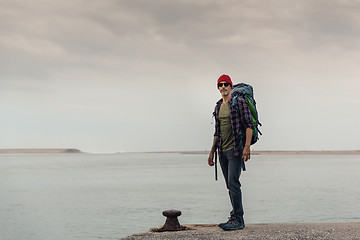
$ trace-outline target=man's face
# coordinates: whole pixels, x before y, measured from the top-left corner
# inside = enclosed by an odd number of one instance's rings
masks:
[[[222,96],[224,97],[230,94],[231,90],[231,86],[230,83],[223,81],[218,83],[218,88]]]

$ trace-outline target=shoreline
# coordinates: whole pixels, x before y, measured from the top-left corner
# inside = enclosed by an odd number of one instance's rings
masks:
[[[300,150],[302,151],[294,150],[287,151],[277,150],[252,150],[250,155],[360,155],[360,150],[324,150],[320,151],[312,150]],[[54,148],[52,149],[41,148],[37,149],[0,149],[0,154],[63,154],[74,153],[85,154],[81,150],[73,148]],[[137,153],[158,154],[209,154],[209,151],[154,151],[152,152],[123,152],[126,153]],[[121,154],[121,152],[108,153],[111,154]]]
[[[313,151],[303,150],[299,151],[295,150],[286,151],[276,150],[252,150],[250,155],[360,155],[360,150],[325,150],[321,151],[311,150]],[[143,152],[146,153],[154,153],[158,154],[165,153],[189,154],[209,154],[209,151],[157,151],[155,152]]]
[[[77,153],[75,154],[83,153],[85,153],[77,149],[71,148],[61,148],[57,149],[0,149],[0,154],[62,154]]]
[[[360,150],[334,150],[314,151],[309,151],[303,150],[305,151],[253,151],[252,155],[358,155],[360,154]]]
[[[267,239],[286,240],[290,239],[297,240],[306,240],[310,239],[323,240],[351,240],[360,239],[360,222],[352,222],[350,223],[281,223],[247,224],[245,228],[241,230],[231,231],[225,231],[223,230],[215,224],[203,224],[183,225],[188,229],[183,231],[161,232],[152,232],[152,228],[148,232],[142,233],[134,234],[121,239],[119,240],[143,240],[147,239],[162,240],[168,239],[201,240],[215,240],[219,239],[226,240],[232,240],[236,239],[247,240],[260,240]]]

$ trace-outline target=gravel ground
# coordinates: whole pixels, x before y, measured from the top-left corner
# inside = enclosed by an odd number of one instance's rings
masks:
[[[248,224],[243,230],[229,231],[224,231],[216,225],[184,225],[189,230],[170,232],[153,232],[151,228],[147,233],[135,234],[122,239],[123,240],[131,240],[154,239],[158,240],[169,239],[196,240],[194,239],[205,240],[261,240],[265,239],[272,240],[339,240],[360,240],[360,223],[273,223],[269,224]]]

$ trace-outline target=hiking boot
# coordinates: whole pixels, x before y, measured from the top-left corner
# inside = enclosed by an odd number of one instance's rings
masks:
[[[244,222],[243,219],[239,219],[233,218],[230,220],[229,218],[229,222],[222,226],[222,229],[225,230],[237,230],[242,229],[246,226],[244,226]]]
[[[224,223],[220,223],[218,226],[221,228],[225,225],[231,222],[229,221],[232,221],[232,217],[229,217],[228,221]]]

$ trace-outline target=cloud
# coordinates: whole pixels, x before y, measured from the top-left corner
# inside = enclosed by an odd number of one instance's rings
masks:
[[[276,137],[279,123],[273,116],[282,115],[285,108],[289,116],[288,130],[283,133],[285,139],[292,139],[290,134],[297,120],[299,125],[314,127],[308,122],[300,122],[301,112],[316,115],[318,108],[323,109],[322,117],[329,121],[321,129],[328,129],[340,120],[332,116],[331,108],[324,107],[328,102],[337,108],[351,109],[357,106],[358,75],[360,20],[359,13],[360,1],[342,1],[308,0],[298,2],[273,0],[268,1],[250,0],[243,1],[225,0],[175,0],[90,1],[78,0],[69,2],[41,0],[34,2],[19,0],[5,0],[0,3],[0,90],[1,107],[9,120],[5,126],[13,131],[7,142],[15,144],[22,134],[15,130],[28,121],[32,123],[28,134],[40,129],[45,132],[40,141],[56,144],[45,134],[48,130],[53,135],[66,131],[85,146],[101,145],[105,141],[113,149],[121,145],[121,150],[158,149],[164,148],[203,149],[211,142],[212,126],[203,123],[210,123],[213,105],[219,97],[215,84],[217,77],[224,73],[230,74],[235,82],[247,81],[254,85],[267,137],[256,145],[264,149],[297,146],[304,143],[304,147],[323,146],[317,142],[305,143],[305,137],[287,141],[271,141]],[[36,121],[43,123],[50,119],[60,126],[59,131],[51,130],[49,124],[44,124],[44,130]],[[307,130],[300,128],[295,130],[300,135]],[[360,118],[355,113],[351,113],[351,120]],[[176,136],[173,141],[169,141],[170,136]],[[337,138],[345,138],[341,132]],[[30,142],[22,139],[23,145]]]
[[[28,62],[26,56],[45,59],[53,64],[73,66],[86,64],[90,67],[96,65],[105,68],[121,68],[128,69],[137,62],[155,63],[164,64],[168,63],[182,65],[189,61],[193,64],[203,61],[212,64],[208,59],[219,55],[225,63],[219,66],[242,60],[241,55],[260,55],[265,51],[275,51],[295,53],[325,49],[358,50],[359,18],[356,10],[360,4],[346,1],[304,1],[294,4],[284,1],[240,1],[139,1],[77,1],[69,3],[62,3],[58,1],[42,1],[35,4],[8,1],[3,4],[3,15],[8,21],[2,21],[1,47],[12,49],[15,56],[20,52],[25,56],[16,58]]]

